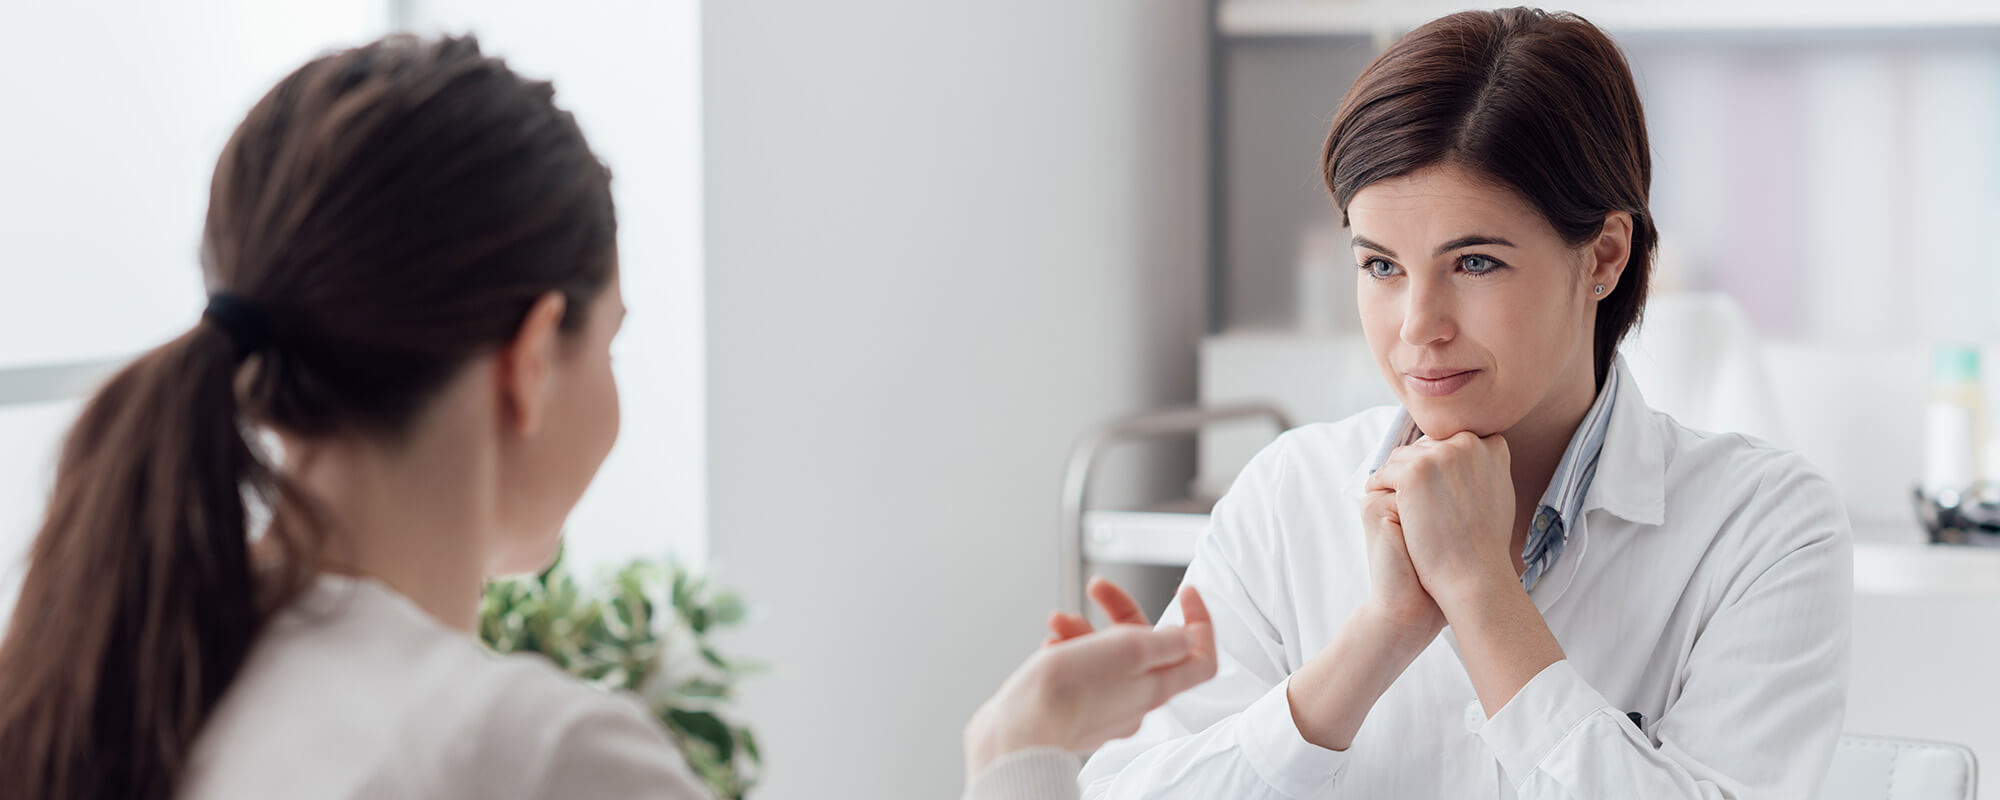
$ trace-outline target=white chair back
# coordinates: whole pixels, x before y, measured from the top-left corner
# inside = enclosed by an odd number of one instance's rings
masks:
[[[1971,750],[1961,745],[1882,737],[1847,735],[1839,740],[1834,761],[1820,793],[1820,800],[1975,800],[1976,782],[1976,762]]]

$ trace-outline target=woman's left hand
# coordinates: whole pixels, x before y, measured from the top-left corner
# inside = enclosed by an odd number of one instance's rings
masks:
[[[1518,573],[1511,545],[1515,516],[1515,501],[1508,448],[1501,436],[1480,437],[1467,431],[1442,440],[1423,439],[1395,450],[1368,481],[1368,489],[1396,491],[1405,544],[1423,587],[1450,616],[1454,604],[1506,581],[1518,587]]]

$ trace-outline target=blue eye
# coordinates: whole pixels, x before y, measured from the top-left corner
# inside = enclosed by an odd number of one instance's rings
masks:
[[[1359,265],[1360,269],[1369,276],[1378,280],[1383,280],[1394,277],[1400,273],[1400,269],[1390,261],[1380,258],[1369,258]]]
[[[1468,273],[1476,276],[1489,274],[1505,267],[1502,262],[1487,256],[1476,254],[1468,254],[1459,260],[1459,266]]]

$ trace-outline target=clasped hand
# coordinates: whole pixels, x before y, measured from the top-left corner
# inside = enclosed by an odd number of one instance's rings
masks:
[[[1501,436],[1480,437],[1468,431],[1441,440],[1423,439],[1395,450],[1367,481],[1363,518],[1371,569],[1371,602],[1392,620],[1410,627],[1431,626],[1432,635],[1462,602],[1509,582],[1518,587],[1519,568],[1512,544],[1515,515],[1515,500],[1508,448]]]

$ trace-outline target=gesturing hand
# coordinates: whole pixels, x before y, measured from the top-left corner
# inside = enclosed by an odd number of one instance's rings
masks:
[[[964,733],[964,745],[968,779],[1000,755],[1035,747],[1050,746],[1083,752],[1136,732],[1143,716],[1175,695],[1212,677],[1216,669],[1216,652],[1209,613],[1196,590],[1184,586],[1179,595],[1185,627],[1150,628],[1133,600],[1114,584],[1100,578],[1092,581],[1089,593],[1115,624],[1103,631],[1093,631],[1087,621],[1073,615],[1057,614],[1049,622],[1056,635],[1026,660],[974,714]]]

